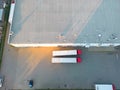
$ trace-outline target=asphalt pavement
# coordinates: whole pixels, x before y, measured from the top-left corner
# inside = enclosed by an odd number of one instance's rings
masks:
[[[115,88],[120,88],[120,82],[119,78],[120,74],[120,53],[118,52],[105,52],[90,51],[87,49],[79,47],[74,48],[70,47],[65,48],[67,47],[62,48],[58,47],[50,47],[44,48],[46,47],[36,48],[17,48],[7,45],[7,42],[4,49],[3,61],[2,63],[1,74],[5,76],[5,80],[3,89],[29,89],[28,85],[27,84],[27,80],[31,80],[30,79],[34,80],[34,85],[33,89],[37,89],[44,88],[46,89],[51,88],[59,88],[57,89],[66,88],[64,89],[68,88],[68,89],[72,88],[72,89],[76,88],[89,89],[93,89],[95,83],[111,83],[115,85],[117,87]],[[63,50],[65,49],[82,49],[83,53],[80,57],[82,58],[82,63],[74,64],[53,64],[51,63],[52,53],[53,50]]]
[[[7,39],[5,45],[4,49],[2,65],[1,70],[1,75],[4,76],[4,82],[3,86],[0,90],[19,89],[29,89],[27,81],[28,80],[32,79],[34,81],[34,85],[33,89],[41,89],[39,88],[46,89],[51,88],[58,89],[62,89],[60,88],[69,89],[79,88],[84,89],[94,89],[94,84],[97,83],[114,84],[118,90],[119,88],[120,90],[120,78],[119,80],[120,72],[120,56],[119,47],[117,48],[117,52],[115,51],[106,51],[102,52],[101,50],[99,51],[89,49],[81,47],[50,47],[30,48],[16,48],[11,46],[7,44]],[[51,61],[52,55],[52,51],[57,50],[64,50],[66,49],[82,49],[83,53],[81,54],[83,55],[77,56],[82,58],[82,63],[74,64],[52,64]]]

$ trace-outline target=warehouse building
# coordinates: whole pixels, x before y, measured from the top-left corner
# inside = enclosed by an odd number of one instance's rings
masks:
[[[17,0],[15,1],[13,0],[12,3],[9,20],[10,26],[8,43],[13,46],[18,47],[29,47],[50,46],[78,46],[91,47],[95,46],[96,47],[100,47],[104,46],[107,47],[112,46],[112,47],[120,45],[120,11],[119,13],[120,7],[120,1],[118,0],[90,0],[92,1],[86,0],[28,0]]]

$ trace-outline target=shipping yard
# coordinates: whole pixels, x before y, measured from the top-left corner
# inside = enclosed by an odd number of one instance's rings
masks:
[[[0,90],[34,90],[44,89],[49,90],[64,90],[68,89],[71,90],[120,90],[120,31],[119,33],[120,25],[120,11],[119,13],[120,5],[120,0],[91,0],[91,2],[88,0],[26,0],[10,0],[10,2],[0,0],[0,49],[0,60],[1,64],[0,73]]]

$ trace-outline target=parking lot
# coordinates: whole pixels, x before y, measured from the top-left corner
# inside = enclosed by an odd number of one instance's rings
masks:
[[[116,88],[120,88],[120,78],[119,80],[120,72],[120,53],[97,52],[88,51],[88,49],[77,47],[78,49],[82,49],[83,53],[80,57],[82,58],[82,63],[76,64],[53,64],[51,63],[52,51],[55,50],[72,49],[74,48],[70,48],[50,47],[44,48],[46,47],[36,48],[17,48],[10,46],[6,44],[4,50],[3,60],[2,65],[1,73],[5,76],[5,79],[3,89],[28,89],[27,80],[32,79],[34,80],[34,89],[45,88],[80,88],[85,89],[83,88],[89,89],[93,89],[95,83],[111,83],[115,84]]]

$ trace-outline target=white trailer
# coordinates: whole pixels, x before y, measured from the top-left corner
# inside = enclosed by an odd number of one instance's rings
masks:
[[[95,90],[115,90],[115,89],[114,85],[110,84],[95,84]]]
[[[11,25],[12,25],[12,24],[14,13],[16,2],[16,0],[11,0],[11,5],[10,10],[9,19],[8,20]]]
[[[55,57],[53,58],[52,59],[52,63],[80,63],[82,61],[81,58],[67,58],[61,57],[59,58]]]
[[[82,54],[82,50],[60,50],[58,51],[53,51],[52,55],[55,56],[63,56],[74,55],[78,55]]]

